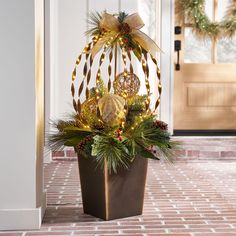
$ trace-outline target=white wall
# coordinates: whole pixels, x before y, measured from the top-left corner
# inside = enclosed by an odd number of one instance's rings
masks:
[[[71,79],[71,75],[74,65],[75,60],[77,56],[83,49],[86,43],[86,38],[84,34],[86,30],[87,4],[87,0],[79,0],[81,1],[73,0],[51,0],[51,39],[50,43],[51,51],[51,81],[52,79],[51,88],[51,100],[52,98],[51,117],[53,119],[62,117],[68,113],[72,112],[72,101],[70,93]]]
[[[43,97],[43,55],[43,1],[39,0],[34,1],[30,0],[1,0],[0,13],[0,28],[1,32],[0,43],[0,79],[1,83],[0,90],[0,101],[1,113],[0,120],[1,128],[0,147],[1,151],[0,158],[0,230],[13,229],[36,229],[40,226],[44,197],[42,193],[43,191],[42,174],[44,130]]]

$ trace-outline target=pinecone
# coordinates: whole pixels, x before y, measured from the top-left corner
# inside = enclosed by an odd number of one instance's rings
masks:
[[[102,122],[97,123],[99,122],[96,123],[90,127],[94,128],[92,129],[100,130],[104,130],[105,126]]]
[[[158,120],[157,119],[154,123],[154,126],[157,128],[159,128],[163,130],[168,130],[168,124],[165,123],[165,122]]]
[[[128,34],[132,31],[131,30],[130,26],[126,23],[121,23],[119,26],[119,31],[123,34]]]
[[[94,135],[87,135],[89,136],[85,137],[82,141],[77,144],[76,149],[77,150],[83,151],[85,147],[85,145],[93,139]]]

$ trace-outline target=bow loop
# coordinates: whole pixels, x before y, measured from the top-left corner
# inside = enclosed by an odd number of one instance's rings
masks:
[[[100,28],[103,30],[110,31],[114,31],[118,32],[119,30],[119,22],[116,17],[115,17],[112,15],[105,12],[104,12],[102,16],[102,18],[100,22]]]
[[[138,30],[142,28],[144,25],[144,23],[139,15],[140,14],[135,13],[131,15],[130,15],[125,18],[124,22],[127,23],[132,30],[134,29]]]

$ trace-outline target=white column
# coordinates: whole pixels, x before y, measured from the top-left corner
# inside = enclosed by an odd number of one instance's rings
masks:
[[[161,3],[161,44],[160,46],[164,53],[161,54],[161,75],[163,90],[161,101],[160,114],[161,119],[169,124],[169,131],[173,133],[173,82],[174,84],[173,77],[173,64],[174,42],[174,0],[162,0]]]
[[[0,15],[0,27],[1,31],[0,44],[0,63],[1,67],[0,74],[0,100],[1,114],[0,118],[1,130],[1,134],[0,151],[1,149],[0,164],[0,230],[39,229],[45,207],[45,196],[43,193],[43,180],[42,176],[43,170],[44,125],[44,36],[43,32],[44,16],[44,7],[43,0],[1,0]]]
[[[47,0],[46,2],[45,0],[45,18],[44,16],[45,22],[45,31],[44,29],[45,35],[45,85],[45,134],[46,134],[50,133],[52,129],[50,119],[51,121],[51,111],[53,106],[51,98],[51,87],[53,87],[51,83],[52,83],[51,74],[51,62],[52,58],[51,51],[51,38],[53,38],[51,31],[51,21],[50,19],[52,14],[51,13],[52,10],[50,5],[52,1],[51,0]],[[44,157],[44,163],[50,163],[52,160],[52,152],[47,148],[45,148]]]

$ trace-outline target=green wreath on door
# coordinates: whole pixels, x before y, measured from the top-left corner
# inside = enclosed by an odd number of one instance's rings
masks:
[[[178,23],[183,25],[185,18],[185,22],[191,25],[197,37],[201,39],[212,38],[218,39],[228,37],[232,38],[235,34],[236,30],[236,0],[232,0],[228,8],[227,12],[222,21],[218,22],[214,21],[211,21],[205,12],[205,0],[176,0],[175,4]]]

